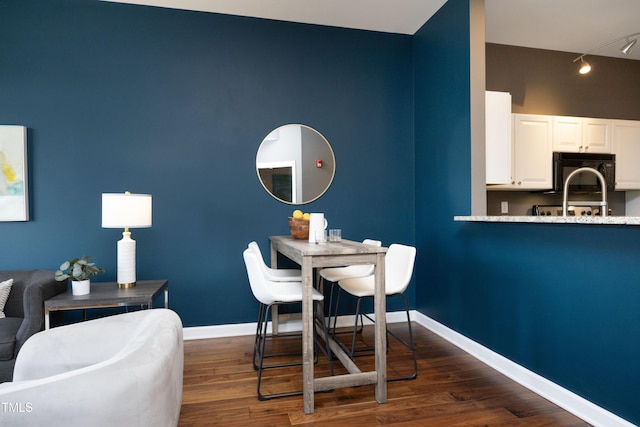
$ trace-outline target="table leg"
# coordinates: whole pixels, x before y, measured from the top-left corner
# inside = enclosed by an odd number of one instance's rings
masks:
[[[377,402],[382,403],[386,402],[387,398],[386,348],[386,313],[385,270],[385,259],[383,253],[379,253],[376,258],[375,273],[374,313],[375,317],[375,367],[377,375],[377,380],[375,392]]]
[[[44,315],[45,313],[45,330],[51,329],[50,328],[50,316],[49,309],[45,308]]]
[[[303,342],[303,390],[304,414],[310,414],[314,412],[314,365],[313,361],[314,355],[313,346],[314,348],[313,329],[313,301],[312,297],[313,281],[313,270],[311,257],[304,257],[302,265],[303,288],[302,297]]]
[[[169,308],[168,301],[169,292],[168,294],[168,288],[165,288],[164,293],[164,305],[165,309],[167,309]]]

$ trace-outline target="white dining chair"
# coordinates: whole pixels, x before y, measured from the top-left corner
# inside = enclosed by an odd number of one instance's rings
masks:
[[[416,252],[415,247],[398,244],[391,244],[388,249],[385,258],[385,292],[387,297],[401,296],[404,301],[409,337],[409,343],[387,329],[387,334],[392,336],[409,349],[412,353],[414,370],[411,375],[392,378],[387,379],[391,381],[416,378],[418,370],[407,297],[404,292],[408,286],[413,274]],[[355,357],[357,352],[364,351],[371,352],[371,348],[356,349],[356,338],[359,315],[363,315],[373,322],[376,321],[361,311],[362,298],[374,296],[375,275],[363,277],[343,279],[339,281],[339,289],[337,307],[341,290],[346,292],[357,298],[356,311],[356,318],[352,336],[351,348],[347,349],[342,342],[338,341],[348,353],[351,358]]]
[[[333,298],[335,285],[341,280],[352,278],[365,277],[373,274],[374,270],[374,266],[371,264],[366,264],[362,265],[353,265],[341,267],[329,267],[321,269],[318,273],[323,285],[328,284],[330,285],[328,312],[328,325],[333,334],[335,335],[337,316],[337,309],[334,313],[332,317],[331,313],[333,302]],[[369,245],[380,247],[382,241],[370,239],[366,239],[361,243]],[[333,327],[331,327],[331,320],[333,316]]]
[[[254,240],[248,244],[248,248],[255,254],[260,262],[263,271],[268,280],[277,281],[302,281],[301,270],[299,269],[275,269],[268,266],[265,262],[258,244]]]
[[[259,400],[266,400],[281,397],[301,395],[302,391],[285,392],[266,395],[262,394],[261,390],[262,374],[265,369],[302,365],[301,361],[267,365],[263,364],[265,357],[282,356],[284,354],[265,354],[266,339],[274,337],[268,335],[267,330],[270,308],[274,306],[302,302],[302,283],[298,281],[274,281],[267,278],[262,267],[262,262],[251,249],[247,248],[243,253],[246,268],[251,289],[254,296],[260,304],[253,353],[253,364],[258,373],[257,392]],[[333,376],[333,367],[331,355],[328,344],[328,340],[325,340],[325,347],[317,345],[328,358],[331,374]],[[313,288],[314,309],[318,309],[325,296]],[[323,326],[325,337],[329,336],[324,322],[320,322]],[[317,335],[315,331],[316,322],[314,322],[314,341],[318,344]]]

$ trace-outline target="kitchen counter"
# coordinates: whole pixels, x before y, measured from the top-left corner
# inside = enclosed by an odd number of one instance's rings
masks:
[[[607,217],[593,216],[569,216],[565,217],[559,216],[505,216],[454,216],[454,221],[508,223],[523,223],[546,224],[572,224],[615,225],[621,225],[640,226],[640,217],[633,217],[611,216]]]

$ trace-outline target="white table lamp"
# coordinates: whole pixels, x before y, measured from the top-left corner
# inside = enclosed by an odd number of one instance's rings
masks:
[[[147,228],[152,226],[152,196],[147,194],[133,194],[127,193],[102,193],[102,228],[124,228],[123,237],[117,244],[117,282],[119,288],[129,288],[135,286],[136,282],[136,243],[131,237],[130,228]]]

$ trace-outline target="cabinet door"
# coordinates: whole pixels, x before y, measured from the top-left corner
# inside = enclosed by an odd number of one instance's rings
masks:
[[[576,117],[554,116],[553,119],[553,151],[566,152],[583,152],[583,119]]]
[[[616,154],[616,190],[636,190],[640,189],[640,122],[636,121],[618,120],[612,120],[612,149],[614,154]]]
[[[584,152],[591,153],[612,153],[611,138],[611,125],[612,121],[607,119],[587,118],[583,118],[583,132],[582,144],[584,148]]]
[[[510,184],[512,180],[512,135],[511,126],[512,122],[511,111],[511,93],[487,91],[485,98],[486,134],[486,184]]]
[[[515,188],[521,189],[544,190],[552,188],[552,116],[515,114],[514,119],[514,160]]]

